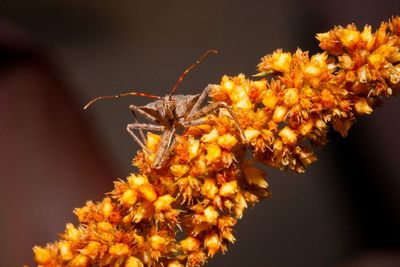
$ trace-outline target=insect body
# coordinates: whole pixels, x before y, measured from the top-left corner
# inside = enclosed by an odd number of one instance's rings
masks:
[[[234,121],[238,129],[243,140],[245,140],[245,136],[233,111],[225,102],[218,102],[209,104],[201,108],[202,103],[209,93],[211,86],[206,87],[201,94],[191,95],[175,95],[173,94],[177,89],[179,85],[187,74],[201,62],[201,60],[211,53],[218,53],[214,50],[209,50],[201,56],[198,60],[182,73],[175,85],[172,89],[170,93],[163,97],[143,93],[135,92],[122,93],[114,96],[104,96],[98,97],[89,102],[84,108],[85,109],[98,100],[109,98],[116,98],[130,95],[137,96],[142,96],[157,99],[144,106],[129,105],[129,108],[133,114],[134,122],[127,125],[127,130],[133,138],[146,153],[151,154],[152,152],[144,145],[145,141],[143,130],[156,131],[162,132],[162,135],[159,147],[155,153],[155,157],[151,167],[158,169],[162,167],[173,149],[175,140],[174,135],[177,129],[204,124],[206,121],[206,115],[220,108],[226,108]],[[140,123],[137,118],[137,113],[141,115],[152,123]],[[139,131],[140,137],[134,132],[135,128]]]

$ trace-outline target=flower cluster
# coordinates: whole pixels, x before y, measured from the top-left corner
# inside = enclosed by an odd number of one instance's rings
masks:
[[[210,96],[214,102],[222,101],[228,104],[236,115],[245,136],[243,140],[227,111],[222,108],[215,114],[208,115],[206,124],[187,128],[183,134],[177,137],[177,142],[166,164],[160,169],[151,168],[154,157],[140,150],[132,162],[140,171],[114,183],[114,189],[99,203],[87,202],[85,206],[74,210],[81,224],[77,227],[69,223],[60,240],[45,247],[34,247],[35,260],[39,266],[123,266],[127,267],[152,266],[201,266],[217,252],[225,252],[234,241],[233,228],[246,209],[269,195],[264,172],[255,166],[256,161],[271,167],[303,172],[308,165],[316,160],[312,150],[312,145],[323,145],[327,140],[326,135],[329,125],[345,136],[357,116],[371,113],[374,107],[381,99],[397,92],[400,88],[400,17],[394,17],[374,32],[367,26],[360,32],[353,24],[316,35],[324,52],[310,56],[299,49],[294,54],[278,50],[262,58],[259,68],[258,80],[247,79],[243,74],[233,77],[224,76],[220,84],[212,86]],[[160,144],[160,136],[148,132],[146,147],[155,152]],[[252,152],[252,159],[248,158],[246,151]]]

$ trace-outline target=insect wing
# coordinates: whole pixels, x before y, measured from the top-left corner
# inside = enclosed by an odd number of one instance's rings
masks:
[[[176,114],[179,118],[183,117],[189,113],[198,99],[200,95],[198,94],[196,95],[174,95],[173,98],[176,102],[176,108],[175,112]]]
[[[140,106],[139,108],[148,114],[156,118],[159,122],[162,121],[163,121],[163,115],[162,113],[163,109],[162,100],[156,100],[158,101],[151,102],[144,106]]]

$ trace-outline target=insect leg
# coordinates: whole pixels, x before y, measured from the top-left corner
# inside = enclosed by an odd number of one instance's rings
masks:
[[[143,123],[132,123],[128,125],[130,125],[131,129],[145,130],[156,131],[164,131],[165,127],[163,126],[151,124]]]
[[[129,107],[130,110],[135,111],[142,115],[143,116],[147,119],[151,121],[156,123],[158,122],[156,118],[153,116],[144,111],[138,107],[134,105],[131,104]]]
[[[165,162],[168,158],[172,151],[176,142],[176,139],[173,138],[169,147],[166,151],[162,156],[159,162],[158,166],[155,167],[158,168],[159,168],[163,166]]]
[[[135,112],[133,108],[132,110],[130,107],[130,110],[132,114],[134,119],[134,123],[139,123],[139,121],[138,120]],[[139,132],[142,139],[142,142],[145,142],[146,138],[145,140],[145,136],[142,129],[140,127]]]
[[[160,144],[155,156],[152,166],[154,168],[158,169],[162,167],[165,161],[168,157],[171,151],[170,149],[174,135],[175,129],[168,129],[166,130],[165,130],[161,138]]]
[[[127,126],[127,130],[128,132],[139,145],[146,153],[151,154],[153,153],[143,144],[143,143],[136,135],[133,131],[133,129],[135,129],[133,125],[134,124],[128,124]]]
[[[208,85],[202,92],[199,97],[195,104],[193,106],[191,110],[188,115],[189,120],[190,119],[192,115],[199,111],[198,110],[200,106],[201,105],[208,94],[212,87],[212,85]]]
[[[200,118],[186,121],[182,122],[182,125],[185,127],[195,126],[205,124],[207,123],[207,119],[203,117],[204,118]]]
[[[247,141],[246,136],[245,138],[244,132],[241,126],[240,125],[238,120],[236,116],[230,106],[229,106],[224,102],[215,102],[217,103],[213,103],[206,106],[202,109],[196,113],[192,115],[192,120],[198,119],[205,116],[209,113],[219,108],[224,108],[228,111],[236,126],[236,127],[239,131],[241,136],[244,141]]]

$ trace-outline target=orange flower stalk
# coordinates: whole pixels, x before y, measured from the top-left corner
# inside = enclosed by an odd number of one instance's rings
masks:
[[[384,22],[374,33],[368,25],[360,32],[355,26],[337,27],[330,31],[316,35],[324,52],[310,56],[301,50],[291,53],[278,50],[262,58],[258,67],[260,80],[248,80],[243,74],[233,77],[223,76],[220,85],[212,85],[210,96],[214,102],[223,101],[233,109],[247,140],[242,139],[238,129],[225,109],[219,109],[218,114],[209,114],[207,124],[188,128],[177,140],[173,150],[165,165],[159,169],[152,168],[153,156],[140,150],[132,162],[140,171],[114,183],[114,189],[99,203],[87,202],[85,206],[74,210],[81,225],[67,224],[66,229],[60,240],[45,247],[34,247],[35,260],[39,266],[123,266],[127,267],[152,266],[201,266],[216,253],[226,251],[235,240],[233,228],[248,207],[268,196],[268,187],[264,172],[253,164],[259,161],[271,167],[301,172],[316,159],[312,151],[312,146],[327,143],[326,135],[330,124],[345,137],[357,116],[370,114],[383,97],[389,97],[400,90],[400,17],[394,17],[388,22]],[[152,151],[156,151],[160,141],[160,136],[148,133],[146,147]],[[254,156],[250,159],[246,158],[246,150]]]

